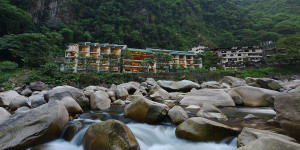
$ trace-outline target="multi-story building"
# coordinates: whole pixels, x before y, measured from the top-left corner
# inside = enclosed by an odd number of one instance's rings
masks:
[[[205,49],[209,48],[208,47],[200,45],[195,47],[194,47],[189,51],[187,51],[193,53],[197,54],[201,54],[205,52]]]
[[[115,72],[142,72],[146,70],[153,72],[157,72],[158,70],[162,70],[161,66],[157,65],[154,61],[147,66],[142,64],[143,60],[147,58],[153,58],[153,54],[157,52],[161,52],[169,54],[173,56],[173,60],[164,65],[165,67],[180,66],[184,68],[202,68],[202,63],[200,59],[201,58],[197,58],[195,53],[188,52],[184,51],[168,50],[148,48],[144,49],[127,48],[127,45],[121,45],[105,43],[102,44],[98,43],[83,42],[76,44],[68,44],[65,54],[66,61],[65,62],[65,70],[70,70],[74,72],[79,72],[87,69],[87,67],[90,67],[89,70],[93,70],[95,72],[104,72],[108,71]],[[132,54],[130,59],[126,58],[120,59],[122,52],[126,49]],[[122,63],[122,68],[119,64]]]
[[[253,46],[251,47],[240,47],[224,48],[220,48],[212,49],[212,51],[216,53],[220,58],[219,64],[225,68],[226,69],[228,68],[245,67],[246,64],[253,66],[259,66],[263,64],[266,64],[268,59],[272,56],[276,54],[278,51],[276,48],[263,50],[258,46]]]

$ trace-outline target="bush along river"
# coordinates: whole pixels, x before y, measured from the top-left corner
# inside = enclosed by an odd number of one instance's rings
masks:
[[[176,81],[155,80],[150,77],[141,83],[131,82],[118,85],[113,84],[106,87],[100,86],[89,86],[83,89],[79,89],[71,86],[59,86],[52,88],[41,82],[34,82],[22,87],[0,93],[0,149],[23,149],[46,150],[68,149],[73,150],[115,149],[130,150],[140,149],[145,150],[167,149],[177,150],[185,149],[198,150],[231,150],[235,149],[242,150],[273,149],[277,150],[286,149],[300,149],[299,123],[300,97],[299,93],[300,80],[291,80],[283,81],[267,78],[253,78],[241,79],[225,75],[224,80],[204,82],[200,84],[188,80]]]

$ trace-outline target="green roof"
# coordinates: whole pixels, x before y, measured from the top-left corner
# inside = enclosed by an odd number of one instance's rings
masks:
[[[152,53],[154,52],[144,49],[138,49],[132,48],[128,48],[129,51],[141,52]]]

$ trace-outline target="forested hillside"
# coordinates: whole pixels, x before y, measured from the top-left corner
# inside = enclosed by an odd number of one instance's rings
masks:
[[[300,31],[300,5],[298,0],[193,0],[85,0],[7,0],[7,2],[2,0],[0,4],[1,23],[0,36],[8,34],[18,34],[26,32],[40,32],[38,33],[56,32],[62,35],[64,39],[60,46],[70,42],[89,41],[96,41],[113,43],[126,44],[130,47],[142,48],[149,47],[156,47],[169,49],[186,50],[199,44],[216,47],[245,46],[267,44],[266,46],[273,46],[278,39],[283,38],[288,35],[294,35]]]

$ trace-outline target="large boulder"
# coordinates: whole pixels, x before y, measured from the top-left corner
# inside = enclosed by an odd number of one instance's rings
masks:
[[[203,82],[201,85],[202,88],[218,89],[220,88],[219,83],[215,81],[210,81],[206,82]]]
[[[278,119],[281,127],[287,131],[289,135],[299,141],[300,141],[300,97],[300,93],[284,93],[286,94],[282,94],[275,97],[274,106],[274,107],[276,111],[276,116]]]
[[[232,98],[236,105],[243,105],[244,101],[243,103],[243,100],[239,94],[235,89],[230,89],[227,91],[228,93]]]
[[[0,107],[0,123],[3,119],[4,120],[10,117],[11,115],[7,110],[2,107]]]
[[[181,123],[188,119],[189,117],[187,113],[182,107],[177,105],[178,106],[175,106],[171,109],[169,110],[168,115],[170,118],[172,123],[176,125]]]
[[[287,136],[275,133],[270,131],[256,129],[250,128],[245,127],[247,128],[243,128],[242,132],[239,135],[237,139],[237,143],[238,147],[240,147],[244,146],[257,139],[261,137],[274,137],[287,140],[292,142],[296,142],[295,139],[292,138]]]
[[[9,117],[6,121],[0,123],[0,149],[24,149],[40,144],[53,140],[59,137],[65,125],[69,120],[69,115],[65,107],[61,102],[57,101],[51,101],[49,103],[34,109],[18,113]]]
[[[247,77],[246,80],[247,83],[254,83],[258,85],[259,85],[259,87],[267,89],[275,90],[279,90],[279,89],[283,88],[279,81],[269,78],[255,78]]]
[[[183,98],[180,102],[181,105],[198,105],[202,106],[204,103],[208,103],[212,104],[217,107],[235,106],[235,104],[233,100],[228,93],[227,94],[224,90],[216,89],[202,89],[198,90],[193,90],[190,92],[185,96]]]
[[[42,82],[38,81],[36,82],[34,82],[30,83],[30,89],[33,91],[41,91],[46,89],[47,87],[47,85]]]
[[[92,124],[87,130],[83,138],[82,143],[83,146],[85,150],[99,150],[104,149],[111,150],[115,149],[122,150],[135,150],[139,149],[139,145],[134,135],[130,129],[122,122],[117,120],[108,120],[106,121]]]
[[[99,91],[100,90],[106,92],[108,91],[108,89],[104,87],[98,86],[91,86],[93,85],[87,87],[83,90],[86,91]]]
[[[180,138],[189,140],[194,141],[200,141],[204,142],[213,141],[220,141],[227,137],[237,135],[238,132],[223,124],[213,121],[200,117],[193,117],[180,124],[176,129],[176,136]]]
[[[56,87],[46,93],[45,96],[46,101],[61,100],[66,97],[71,97],[83,108],[89,108],[89,99],[85,97],[84,93],[80,90],[76,88],[69,86],[60,86]]]
[[[267,99],[272,96],[275,96],[280,94],[281,93],[273,90],[270,90],[262,88],[255,87],[249,86],[241,86],[236,88],[235,87],[235,91],[240,95],[243,100],[245,106],[257,106],[255,107],[264,106],[268,106]]]
[[[107,109],[110,107],[111,101],[109,98],[109,95],[105,92],[101,91],[97,91],[93,93],[90,98],[90,104],[92,109],[96,109],[100,110]]]
[[[299,94],[300,90],[300,85],[298,86],[294,89],[290,90],[289,93],[293,93],[294,91],[294,93],[298,92]]]
[[[106,93],[110,96],[109,97],[112,101],[116,101],[117,100],[116,95],[114,92],[115,91],[109,91]]]
[[[242,86],[246,85],[246,81],[244,79],[238,78],[231,76],[224,76],[223,80],[222,81],[229,84],[231,87],[235,87]]]
[[[166,100],[170,99],[170,94],[165,90],[158,85],[157,85],[153,87],[152,87],[150,91],[150,98],[155,101],[159,101]]]
[[[30,107],[29,104],[28,98],[27,98],[23,96],[19,96],[17,97],[11,101],[11,103],[9,105],[10,110],[14,111],[18,109],[20,107],[25,106]]]
[[[138,92],[140,84],[136,82],[127,82],[129,83],[125,83],[118,85],[124,88],[128,91],[129,94],[134,94],[137,90]]]
[[[164,118],[167,114],[169,109],[167,105],[158,103],[153,101],[149,100],[143,96],[137,95],[132,95],[128,98],[131,102],[131,103],[125,107],[124,111],[125,117],[131,118],[132,119],[138,122],[157,123],[163,120]]]
[[[82,109],[76,101],[71,97],[66,97],[62,99],[61,102],[63,103],[67,110],[70,115],[80,114],[84,112],[83,111]]]
[[[208,103],[204,103],[201,108],[196,114],[196,116],[210,119],[214,119],[221,120],[225,121],[229,119],[217,108],[213,105]]]
[[[189,91],[193,88],[197,88],[196,89],[200,88],[200,85],[197,83],[193,82],[189,80],[175,81],[159,80],[156,82],[163,88],[167,90],[174,91],[181,91],[186,92],[184,91]]]
[[[287,140],[274,137],[261,137],[251,142],[245,146],[238,148],[238,150],[299,150],[300,148],[300,144],[288,141]]]
[[[44,95],[42,94],[36,94],[38,95],[33,95],[29,97],[29,101],[31,105],[31,108],[36,108],[46,103],[45,98],[44,100]]]
[[[10,90],[9,91],[1,92],[0,95],[0,106],[8,106],[11,102],[12,100],[19,96],[20,96],[16,91]]]
[[[115,94],[117,99],[126,100],[129,94],[127,90],[123,87],[119,85],[117,86],[113,84],[110,89],[112,92],[113,90]]]
[[[30,109],[31,108],[24,106],[19,108],[14,112],[17,113],[18,113],[30,110]]]

